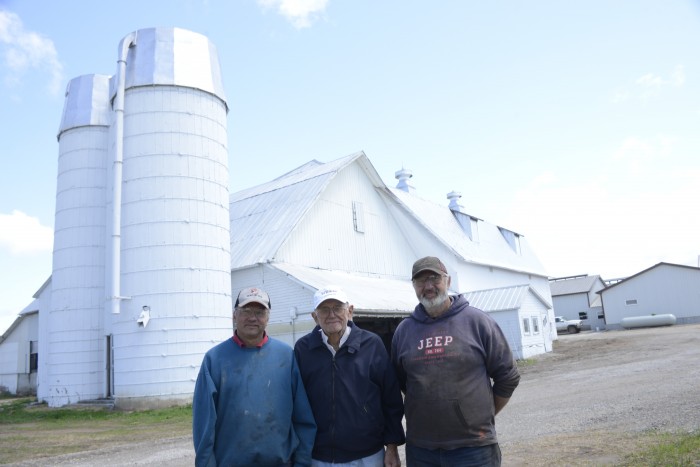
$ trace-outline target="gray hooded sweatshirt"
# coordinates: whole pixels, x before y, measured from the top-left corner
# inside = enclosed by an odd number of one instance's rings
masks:
[[[426,449],[484,446],[497,443],[495,424],[494,394],[509,399],[519,382],[520,378],[511,350],[501,329],[491,316],[469,304],[463,295],[451,297],[452,304],[446,313],[435,319],[431,318],[420,303],[411,316],[400,323],[393,337],[391,357],[405,398],[405,411],[407,430],[407,442]]]

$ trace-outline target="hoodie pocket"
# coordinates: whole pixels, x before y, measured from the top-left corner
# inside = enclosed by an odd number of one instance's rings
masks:
[[[409,439],[417,441],[438,442],[453,439],[460,439],[466,436],[469,431],[469,424],[463,412],[458,399],[420,399],[407,401],[405,408],[407,423],[407,427]]]

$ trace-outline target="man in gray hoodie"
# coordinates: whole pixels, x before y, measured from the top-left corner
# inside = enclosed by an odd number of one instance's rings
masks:
[[[503,333],[491,316],[471,306],[462,295],[448,296],[451,279],[443,262],[435,257],[425,257],[415,262],[412,271],[412,281],[419,303],[411,316],[400,323],[393,337],[391,357],[405,398],[405,412],[407,429],[406,460],[409,467],[450,465],[469,466],[500,466],[501,456],[495,429],[495,416],[507,403],[518,384],[520,378],[511,350]]]

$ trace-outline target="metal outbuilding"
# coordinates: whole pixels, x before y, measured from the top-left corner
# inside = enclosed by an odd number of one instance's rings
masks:
[[[621,329],[624,318],[671,314],[675,317],[675,323],[681,324],[700,323],[700,268],[672,263],[661,262],[655,265],[616,283],[604,289],[599,292],[605,310],[606,322],[609,329]]]
[[[583,329],[592,330],[605,330],[605,316],[600,297],[598,292],[606,287],[606,284],[599,275],[577,275],[550,279],[549,283],[555,315],[564,317],[568,320],[583,320]]]

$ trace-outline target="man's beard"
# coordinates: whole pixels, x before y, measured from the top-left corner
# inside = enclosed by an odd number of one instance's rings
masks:
[[[433,312],[440,311],[443,306],[448,298],[448,294],[446,290],[439,293],[433,298],[420,297],[419,301],[424,307],[429,315],[433,315]]]

